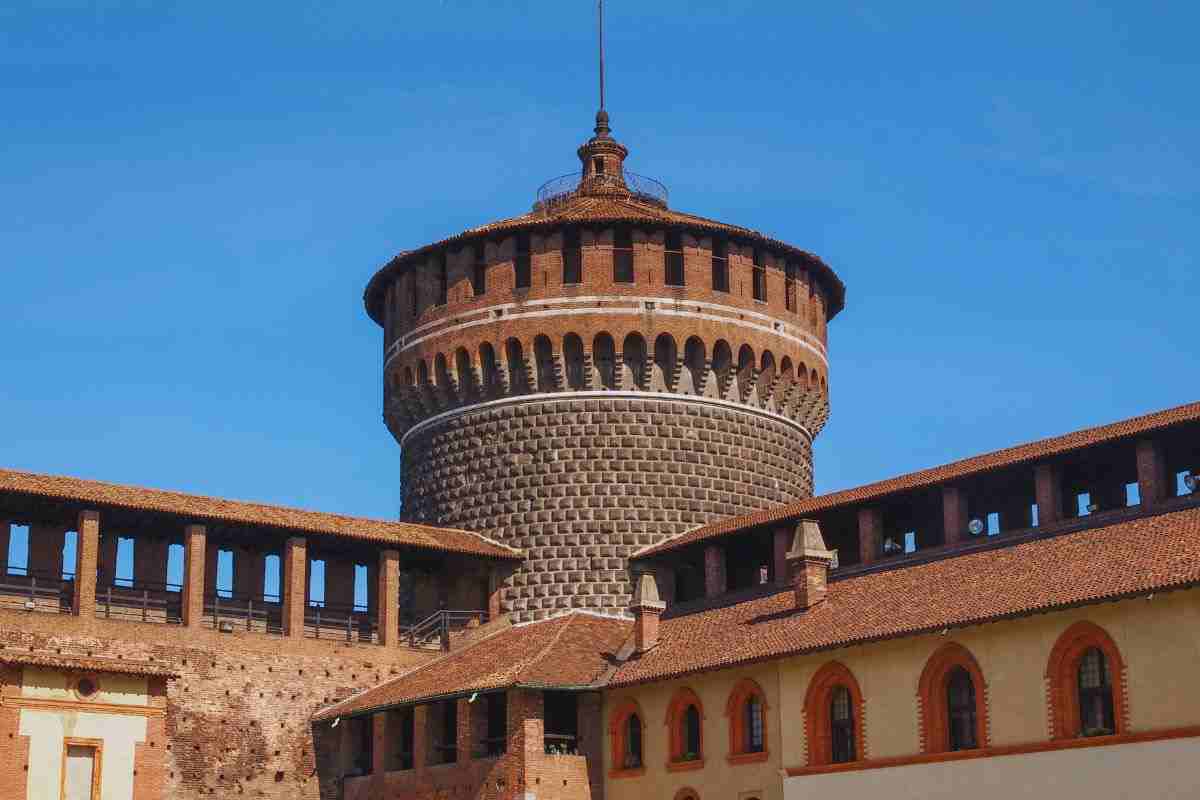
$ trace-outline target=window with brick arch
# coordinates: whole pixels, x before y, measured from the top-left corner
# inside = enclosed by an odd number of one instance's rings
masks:
[[[857,680],[851,671],[840,662],[832,661],[821,667],[811,679],[804,701],[808,765],[814,766],[857,761],[863,758],[863,737],[862,720],[863,696]]]
[[[725,713],[730,723],[730,752],[729,759],[731,763],[740,763],[765,760],[767,754],[766,705],[765,696],[760,686],[750,678],[742,680],[731,693]]]
[[[1046,673],[1050,691],[1051,731],[1055,739],[1125,734],[1128,725],[1124,686],[1125,666],[1118,648],[1106,631],[1091,622],[1081,621],[1072,625],[1060,635],[1051,653]]]
[[[987,746],[987,699],[984,677],[974,657],[965,647],[951,641],[937,649],[929,658],[919,680],[918,691],[923,752],[936,753],[974,749]]]
[[[668,769],[673,771],[700,767],[703,763],[703,740],[702,731],[703,709],[699,698],[690,688],[680,688],[672,699],[667,711],[667,724],[670,736]]]

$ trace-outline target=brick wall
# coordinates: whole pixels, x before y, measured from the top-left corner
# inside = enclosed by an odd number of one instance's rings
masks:
[[[784,422],[732,408],[673,400],[562,398],[470,410],[410,435],[403,452],[404,509],[408,517],[479,531],[524,550],[528,559],[507,582],[501,602],[519,620],[541,619],[557,610],[575,607],[618,613],[629,603],[627,559],[634,551],[706,522],[812,495],[811,449],[805,438]]]
[[[316,708],[411,668],[435,655],[406,649],[302,639],[296,640],[250,633],[221,634],[207,629],[189,630],[182,627],[0,610],[0,644],[9,648],[29,648],[114,658],[152,658],[169,662],[181,675],[167,685],[167,717],[151,720],[150,735],[142,750],[161,754],[159,766],[138,767],[134,800],[191,800],[245,796],[278,800],[317,800],[319,794],[309,717]],[[27,742],[16,736],[0,738],[0,768],[10,770],[25,763]],[[16,710],[0,708],[0,726],[9,725],[4,718]]]

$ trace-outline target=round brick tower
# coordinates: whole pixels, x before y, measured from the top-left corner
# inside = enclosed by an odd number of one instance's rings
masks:
[[[843,305],[844,286],[818,257],[755,231],[672,210],[663,185],[625,170],[626,149],[612,137],[606,112],[599,112],[594,135],[577,150],[583,169],[543,185],[532,211],[399,254],[375,274],[364,293],[367,312],[384,330],[384,420],[402,448],[403,517],[475,530],[525,550],[528,559],[502,590],[502,606],[521,622],[573,607],[619,614],[629,602],[628,556],[636,550],[712,520],[806,497],[812,493],[811,443],[829,416],[826,324]]]

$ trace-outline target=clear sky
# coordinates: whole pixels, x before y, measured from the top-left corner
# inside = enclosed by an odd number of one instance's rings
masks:
[[[373,271],[396,252],[529,207],[539,183],[578,167],[573,150],[589,134],[595,107],[594,3],[589,0],[444,0],[338,3],[43,0],[0,7],[0,466],[392,518],[399,508],[399,450],[381,422],[381,332],[362,311],[361,292]],[[818,491],[833,490],[1023,441],[1199,399],[1200,59],[1195,37],[1200,15],[1194,3],[817,3],[696,0],[608,1],[609,105],[615,134],[631,149],[630,168],[666,182],[674,207],[759,229],[823,256],[848,284],[847,309],[830,325],[833,416],[815,450]]]

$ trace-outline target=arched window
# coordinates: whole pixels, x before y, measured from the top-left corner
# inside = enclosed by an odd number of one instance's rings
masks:
[[[699,698],[691,689],[683,688],[677,692],[668,708],[666,723],[668,727],[670,748],[667,767],[671,772],[698,768],[703,765],[702,708]]]
[[[480,373],[484,393],[491,393],[495,388],[497,382],[498,372],[495,351],[490,343],[484,342],[479,346]]]
[[[505,355],[510,391],[516,393],[528,392],[529,388],[522,344],[516,339],[508,339],[505,345]]]
[[[682,391],[693,392],[697,394],[701,394],[705,373],[705,346],[702,340],[697,337],[690,337],[685,344],[685,364],[691,383],[691,387],[682,387]]]
[[[955,751],[977,748],[976,730],[977,726],[975,689],[969,672],[961,666],[952,668],[947,681],[948,750]]]
[[[409,387],[413,386],[414,382],[414,375],[411,366],[405,366],[403,373],[403,380],[405,385]]]
[[[693,789],[688,786],[677,791],[672,800],[700,800],[698,793]]]
[[[981,671],[973,656],[959,644],[947,643],[934,652],[926,664],[919,681],[918,696],[922,729],[923,752],[932,753],[987,747],[986,733],[987,726],[986,685]]]
[[[438,387],[444,390],[451,389],[451,379],[446,358],[444,354],[438,353],[435,359],[435,376]]]
[[[429,372],[427,363],[423,360],[418,362],[417,372],[418,380],[418,384],[423,387],[427,386],[429,382]]]
[[[573,333],[569,333],[563,338],[563,356],[565,363],[567,384],[569,389],[578,390],[585,388],[584,371],[584,355],[582,342],[579,336]]]
[[[599,385],[606,389],[614,389],[616,385],[615,360],[615,347],[612,337],[607,333],[596,334],[593,344],[593,360],[599,379]]]
[[[639,333],[631,333],[624,339],[622,354],[623,369],[622,388],[627,389],[637,389],[644,388],[644,373],[646,358],[646,346],[645,341]]]
[[[826,664],[817,671],[810,682],[804,705],[809,766],[851,762],[863,759],[863,696],[857,681],[849,669],[839,662],[833,661]]]
[[[644,771],[643,746],[643,716],[636,700],[628,699],[617,706],[611,714],[609,721],[609,730],[612,761],[609,777],[621,777],[640,774]]]
[[[732,356],[731,347],[725,340],[721,339],[714,344],[712,359],[712,368],[718,383],[718,392],[722,394],[728,390],[728,385],[732,364]]]
[[[674,387],[674,377],[677,352],[675,340],[670,334],[664,333],[658,336],[655,341],[654,362],[654,379],[650,388],[668,391],[672,391]]]
[[[472,391],[474,387],[473,372],[469,355],[465,348],[460,347],[455,352],[456,372],[459,387],[464,396]]]
[[[739,398],[745,398],[748,394],[752,387],[755,375],[755,355],[752,348],[747,344],[739,348],[737,376]]]
[[[534,350],[538,392],[553,392],[557,390],[557,379],[555,373],[554,356],[551,341],[544,335],[539,335],[534,342]]]
[[[1054,738],[1066,738],[1120,734],[1128,729],[1128,715],[1124,693],[1124,663],[1115,642],[1101,627],[1082,620],[1070,626],[1059,638],[1052,650],[1046,673],[1050,689],[1051,728]]]
[[[728,758],[731,763],[742,763],[766,760],[767,756],[766,702],[764,693],[759,685],[751,679],[743,679],[734,689],[727,704],[726,715],[729,719],[730,739],[730,753]]]

